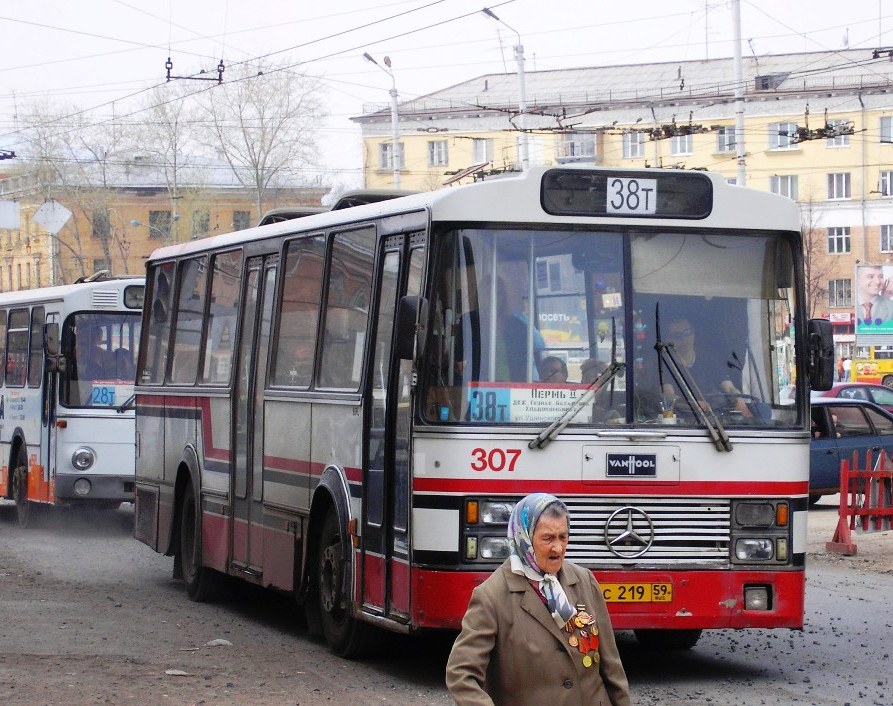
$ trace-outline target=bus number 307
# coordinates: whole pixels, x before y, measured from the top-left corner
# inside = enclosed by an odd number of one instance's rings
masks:
[[[521,454],[522,449],[506,449],[496,448],[488,450],[483,448],[474,448],[471,453],[474,459],[471,464],[471,469],[478,472],[490,471],[499,472],[504,471],[513,472],[517,461]]]

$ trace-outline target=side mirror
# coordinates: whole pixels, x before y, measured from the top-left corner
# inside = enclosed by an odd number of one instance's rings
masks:
[[[48,323],[44,325],[43,338],[44,336],[44,350],[46,355],[54,357],[60,355],[60,338],[59,325],[56,323]]]
[[[396,353],[399,359],[406,360],[412,360],[415,356],[423,354],[427,333],[427,300],[421,297],[413,296],[403,296],[398,303],[396,315]]]
[[[824,319],[809,319],[807,328],[808,336],[807,342],[808,348],[808,374],[811,388],[815,390],[829,390],[833,384],[835,368],[835,361],[832,328],[830,322]]]

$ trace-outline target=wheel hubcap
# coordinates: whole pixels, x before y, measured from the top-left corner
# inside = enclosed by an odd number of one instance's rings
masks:
[[[332,545],[323,550],[320,571],[320,598],[323,609],[327,612],[332,612],[340,603],[339,561],[337,553],[337,545]]]

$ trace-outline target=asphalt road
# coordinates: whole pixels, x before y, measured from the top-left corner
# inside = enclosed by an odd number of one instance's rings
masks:
[[[443,685],[443,669],[451,637],[391,638],[374,659],[351,663],[331,656],[324,646],[308,637],[299,612],[287,599],[265,592],[247,591],[215,605],[190,603],[181,585],[170,578],[172,560],[155,554],[131,537],[132,511],[129,507],[94,518],[66,511],[42,517],[36,528],[22,530],[13,523],[13,507],[0,504],[0,704],[230,704],[243,706],[289,704],[451,704]],[[745,706],[768,704],[892,704],[890,649],[893,534],[857,537],[859,550],[855,558],[826,554],[823,543],[832,537],[835,515],[830,499],[811,513],[806,626],[803,631],[777,630],[718,631],[706,633],[694,650],[678,654],[642,651],[631,633],[621,632],[618,637],[636,705],[711,704]]]

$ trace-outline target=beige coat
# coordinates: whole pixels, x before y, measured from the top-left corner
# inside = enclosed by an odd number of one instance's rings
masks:
[[[627,680],[619,656],[604,599],[591,572],[566,561],[557,576],[571,604],[585,603],[589,613],[597,619],[600,643],[600,666],[583,667],[581,652],[568,643],[569,634],[560,629],[527,579],[512,573],[507,561],[474,591],[462,624],[462,630],[451,651],[446,670],[446,685],[458,706],[488,706],[492,704],[508,706],[630,706]]]

